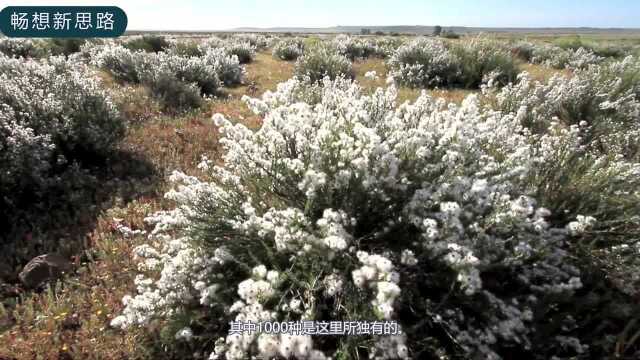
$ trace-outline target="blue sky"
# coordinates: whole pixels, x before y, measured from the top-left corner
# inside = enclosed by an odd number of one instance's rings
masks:
[[[606,1],[584,0],[558,0],[518,1],[496,0],[319,0],[184,0],[180,1],[158,0],[93,0],[83,1],[63,0],[17,1],[0,1],[0,6],[21,5],[118,5],[129,15],[129,30],[220,30],[246,26],[259,27],[323,27],[339,25],[424,25],[496,27],[611,27],[640,28],[640,0],[612,0]]]

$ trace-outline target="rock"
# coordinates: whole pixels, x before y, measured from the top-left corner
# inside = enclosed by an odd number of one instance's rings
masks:
[[[67,259],[55,254],[45,254],[36,257],[27,263],[19,275],[20,280],[26,288],[34,289],[39,287],[50,281],[58,279],[64,273],[71,271],[71,264]]]

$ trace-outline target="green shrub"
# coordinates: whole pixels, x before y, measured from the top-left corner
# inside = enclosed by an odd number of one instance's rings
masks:
[[[203,161],[199,178],[175,171],[170,178],[177,186],[166,194],[176,207],[150,215],[146,221],[155,225],[146,244],[135,249],[141,274],[136,280],[136,295],[123,298],[124,312],[111,321],[112,327],[160,326],[168,333],[164,344],[176,359],[191,356],[195,348],[205,358],[236,360],[253,358],[342,359],[501,359],[606,358],[620,346],[620,335],[638,309],[637,301],[608,289],[603,277],[592,270],[581,272],[569,243],[588,241],[591,232],[624,232],[631,236],[638,232],[590,217],[597,191],[579,216],[571,218],[579,201],[549,211],[546,189],[560,189],[559,196],[574,196],[564,177],[540,169],[582,164],[566,171],[590,173],[584,180],[598,183],[591,189],[618,188],[638,205],[638,171],[624,161],[594,162],[581,146],[582,129],[552,127],[540,138],[521,124],[522,114],[485,109],[474,94],[457,107],[423,94],[415,102],[395,106],[395,87],[365,95],[359,86],[344,80],[324,81],[319,102],[306,103],[298,91],[308,85],[295,78],[259,99],[246,99],[252,109],[265,120],[257,131],[217,114],[213,118],[223,135],[224,167]],[[249,332],[234,334],[232,322],[351,321],[393,320],[400,324],[402,333],[391,336],[311,336]],[[613,171],[607,181],[599,180],[605,173],[590,172],[597,169]],[[542,174],[546,181],[531,181]]]
[[[248,42],[234,41],[229,44],[225,44],[225,48],[229,54],[237,56],[238,60],[240,64],[244,64],[252,62],[255,56],[255,50],[257,49]]]
[[[454,44],[451,49],[453,55],[457,60],[458,65],[460,68],[459,77],[455,80],[462,88],[477,88],[484,82],[492,81],[494,83],[500,85],[505,85],[516,80],[516,77],[519,72],[518,66],[509,52],[499,44],[495,42],[486,40],[477,39],[463,44]]]
[[[145,83],[149,88],[152,94],[162,105],[165,111],[174,112],[179,112],[200,107],[202,103],[201,91],[195,83],[186,82],[177,76],[174,72],[167,69],[155,69],[153,73],[149,76],[145,78]]]
[[[170,46],[169,42],[163,36],[149,35],[144,35],[141,37],[136,37],[130,40],[126,41],[123,45],[127,48],[133,51],[142,50],[146,52],[154,52],[156,53],[168,49]]]
[[[439,36],[448,39],[459,39],[460,37],[460,35],[456,33],[452,30],[443,30]]]
[[[460,68],[457,60],[442,41],[424,38],[420,38],[406,45],[404,45],[397,49],[388,61],[388,65],[390,69],[389,73],[399,84],[415,88],[426,88],[440,86],[450,86],[456,82],[460,75]]]
[[[224,81],[229,81],[233,80],[232,76],[242,76],[242,70],[238,64],[237,57],[228,55],[224,49],[209,50],[203,57],[186,57],[164,52],[156,53],[132,52],[120,45],[101,47],[94,55],[92,61],[95,65],[111,72],[115,78],[121,81],[133,83],[140,83],[148,86],[154,96],[162,103],[165,110],[178,111],[200,106],[202,100],[195,98],[203,95],[217,95]],[[232,72],[237,70],[238,74]]]
[[[347,58],[334,50],[326,46],[317,46],[305,52],[303,56],[299,57],[295,66],[295,75],[299,77],[308,77],[311,82],[319,82],[325,77],[332,79],[342,76],[349,78],[355,77],[352,67],[351,61]]]
[[[583,42],[579,36],[575,36],[573,37],[563,37],[556,40],[554,42],[555,45],[565,50],[577,50],[580,48],[584,48],[592,51],[592,46]]]
[[[86,43],[86,39],[68,39],[54,38],[47,40],[45,45],[50,51],[51,55],[61,55],[68,56],[80,52],[82,45]]]
[[[93,48],[88,50],[91,57],[91,63],[96,66],[110,72],[118,81],[136,84],[141,83],[141,74],[148,65],[145,59],[147,58],[143,52],[139,51],[133,52],[123,46],[117,45],[106,45]]]
[[[33,58],[40,58],[48,55],[48,53],[42,42],[38,40],[6,38],[0,38],[0,53],[10,57]]]
[[[172,41],[170,47],[167,51],[173,54],[181,56],[190,57],[198,57],[203,56],[204,53],[203,50],[196,41],[189,40],[187,41]]]
[[[332,41],[332,45],[337,49],[338,53],[345,56],[351,60],[360,59],[365,59],[374,54],[376,50],[374,43],[370,40],[344,35],[339,35]]]
[[[304,52],[304,41],[301,39],[296,38],[292,39],[284,39],[280,41],[274,46],[272,54],[275,58],[286,61],[290,61],[297,60]]]
[[[97,185],[91,176],[87,174],[87,169],[102,163],[115,151],[115,146],[124,135],[125,124],[116,107],[91,70],[84,65],[67,61],[61,57],[54,57],[42,62],[0,56],[0,141],[0,228],[0,243],[6,243],[37,229],[41,225],[33,219],[42,218],[44,213],[51,224],[59,220],[66,222],[67,217],[85,206],[83,195],[87,186],[95,189]],[[31,245],[12,243],[5,251],[13,251]],[[25,253],[18,256],[29,256]]]
[[[439,86],[471,88],[478,88],[481,83],[490,83],[498,85],[504,85],[515,80],[518,71],[518,67],[510,52],[495,42],[484,39],[476,39],[471,41],[451,44],[447,44],[440,40],[422,38],[399,48],[389,60],[390,75],[400,84],[416,88],[427,88]]]
[[[526,62],[530,62],[533,57],[536,44],[526,41],[521,41],[511,46],[511,51],[512,55]]]

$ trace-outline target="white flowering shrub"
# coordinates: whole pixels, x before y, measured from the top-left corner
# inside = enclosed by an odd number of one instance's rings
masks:
[[[595,130],[589,140],[593,140],[593,136],[619,134],[620,138],[602,139],[603,143],[599,145],[609,153],[618,153],[633,157],[634,152],[628,141],[633,141],[636,136],[635,129],[640,111],[640,75],[640,61],[633,57],[628,57],[621,61],[609,63],[601,66],[592,66],[587,69],[578,70],[570,77],[555,75],[547,83],[533,82],[525,72],[519,76],[519,81],[496,92],[496,103],[492,105],[499,110],[518,114],[524,125],[536,132],[543,132],[555,121],[560,121],[566,126],[586,124]],[[622,140],[628,138],[627,143]]]
[[[545,202],[546,206],[557,212],[562,211],[560,218],[572,218],[585,213],[597,219],[600,230],[589,235],[608,241],[632,241],[634,229],[638,229],[637,214],[640,213],[638,188],[640,184],[640,131],[637,126],[640,113],[640,100],[638,91],[640,63],[637,59],[629,57],[621,61],[577,71],[570,78],[555,76],[546,83],[533,82],[526,73],[522,74],[517,84],[506,86],[495,94],[493,108],[515,115],[527,129],[538,136],[539,151],[549,160],[536,168],[530,180],[537,185],[537,198]],[[601,229],[609,226],[625,230],[617,231]],[[555,178],[554,186],[544,185]]]
[[[140,36],[132,36],[127,38],[122,44],[125,48],[134,51],[141,51],[158,53],[159,52],[164,51],[170,47],[170,43],[164,36],[150,35],[144,35]]]
[[[240,64],[238,57],[234,55],[231,55],[224,49],[219,48],[215,49],[208,49],[203,57],[203,61],[214,68],[217,75],[221,82],[226,86],[230,86],[237,85],[242,83],[245,75],[245,70]]]
[[[0,53],[10,57],[35,58],[39,58],[47,55],[47,52],[41,41],[29,39],[15,38],[10,38],[4,37],[0,39]]]
[[[586,68],[590,65],[597,64],[603,61],[604,59],[596,54],[592,51],[584,48],[580,48],[576,50],[569,50],[570,54],[566,67],[572,69],[581,69]]]
[[[3,193],[10,194],[9,188],[14,192],[16,188],[29,188],[32,183],[39,185],[43,183],[51,166],[50,161],[52,159],[55,146],[49,134],[38,135],[28,124],[20,124],[13,109],[8,104],[2,104],[2,110],[0,114],[0,168],[3,174],[0,184]]]
[[[187,109],[199,106],[201,102],[200,95],[216,95],[222,86],[231,86],[242,83],[244,72],[236,55],[232,55],[224,48],[206,48],[206,52],[201,56],[181,56],[172,51],[155,53],[133,52],[119,45],[109,44],[88,50],[92,64],[108,71],[119,81],[145,84],[151,89],[153,94],[163,103],[166,109]]]
[[[302,56],[297,59],[294,72],[296,76],[309,78],[313,82],[321,82],[323,78],[327,77],[334,79],[341,76],[349,78],[354,78],[354,74],[351,61],[346,57],[338,53],[329,46],[319,45],[307,50]]]
[[[200,44],[200,48],[202,53],[207,53],[205,52],[209,49],[216,48],[224,48],[227,43],[227,41],[219,37],[215,36],[210,36],[212,37],[209,37]]]
[[[5,235],[12,232],[14,227],[25,221],[24,217],[47,206],[44,199],[55,195],[47,192],[55,187],[60,192],[64,185],[69,186],[66,195],[79,189],[73,189],[74,183],[64,175],[74,173],[76,167],[98,163],[113,150],[114,146],[124,136],[124,123],[116,107],[96,79],[94,73],[83,64],[70,62],[61,57],[52,57],[45,61],[13,59],[0,55],[0,192],[0,229],[0,243],[4,243]],[[52,209],[63,208],[66,198],[61,203],[49,204]],[[56,214],[48,214],[52,219]]]
[[[603,58],[597,55],[592,51],[581,47],[577,49],[564,49],[560,47],[546,44],[534,46],[529,62],[536,64],[541,64],[551,68],[560,69],[568,68],[575,69],[585,68],[590,65],[597,64],[603,61]]]
[[[194,57],[183,57],[161,53],[154,55],[148,55],[141,70],[141,74],[142,82],[152,82],[150,79],[158,72],[169,74],[181,82],[189,84],[195,84],[203,95],[215,95],[222,85],[218,77],[219,69],[214,63],[209,62],[202,58]]]
[[[463,43],[454,44],[451,49],[460,67],[459,77],[456,81],[457,85],[467,88],[477,88],[483,83],[490,82],[496,85],[505,85],[515,80],[519,71],[517,63],[515,62],[509,49],[496,41],[480,38],[476,38]]]
[[[371,40],[342,34],[336,37],[332,42],[332,45],[337,49],[338,53],[352,60],[359,59],[365,59],[373,55],[376,51],[375,44]]]
[[[397,83],[414,88],[425,88],[441,86],[445,86],[453,83],[460,75],[459,65],[457,60],[442,41],[422,38],[400,47],[391,57],[388,62],[390,70],[389,74]]]
[[[531,42],[527,41],[519,41],[511,46],[511,53],[518,58],[526,62],[531,62],[533,55],[535,49],[537,45]]]
[[[316,103],[303,102],[306,82],[294,79],[280,85],[275,93],[267,92],[262,99],[245,99],[251,108],[265,119],[257,132],[214,114],[214,120],[223,135],[224,168],[203,161],[199,178],[176,172],[171,176],[177,187],[166,195],[177,207],[149,216],[148,221],[155,226],[146,245],[136,248],[141,274],[137,280],[138,294],[124,298],[125,310],[111,322],[116,327],[142,326],[161,318],[181,341],[190,341],[189,349],[214,359],[281,358],[314,359],[339,358],[374,358],[383,359],[440,357],[493,359],[510,358],[514,354],[533,359],[600,356],[599,350],[582,343],[575,297],[584,290],[580,272],[567,252],[566,241],[597,226],[600,220],[587,213],[573,219],[562,219],[532,196],[537,190],[530,180],[537,168],[557,159],[546,152],[562,150],[552,145],[576,140],[575,132],[548,130],[541,146],[517,114],[485,108],[474,94],[458,106],[423,94],[412,104],[395,105],[396,91],[394,86],[365,96],[359,86],[344,79],[326,80],[311,89],[322,93]],[[229,332],[229,322],[234,321],[359,320],[398,320],[403,333],[389,337],[318,337]],[[560,180],[550,178],[542,187],[555,187]]]
[[[444,41],[421,38],[399,48],[389,60],[390,74],[394,80],[400,84],[416,88],[427,88],[441,86],[472,88],[476,88],[483,83],[489,83],[504,85],[514,80],[518,70],[517,66],[509,50],[492,41],[484,39],[474,39],[470,41],[448,45]]]
[[[384,59],[391,57],[400,46],[403,45],[403,40],[395,37],[376,37],[373,41],[373,52],[374,56]]]
[[[87,53],[90,58],[90,63],[97,67],[108,71],[119,81],[133,83],[138,83],[142,82],[141,73],[147,71],[148,66],[147,59],[150,57],[140,51],[134,52],[120,45],[112,44],[97,46],[92,46],[82,49]]]
[[[164,51],[170,54],[186,57],[201,57],[204,53],[202,44],[194,40],[183,40],[169,39],[169,47]]]
[[[289,61],[297,60],[304,52],[304,43],[302,39],[294,38],[292,39],[283,39],[279,41],[274,45],[272,53],[274,58],[276,58],[280,60]]]
[[[256,47],[247,41],[233,41],[225,45],[226,50],[229,54],[237,56],[238,60],[240,64],[244,64],[252,62],[255,57],[256,51]]]
[[[249,44],[258,51],[264,50],[270,46],[274,40],[274,38],[258,34],[236,34],[230,39],[233,40],[250,43]]]
[[[2,79],[0,86],[0,102],[12,109],[18,124],[33,129],[36,134],[44,135],[49,134],[59,150],[69,155],[79,156],[85,151],[87,155],[94,154],[105,154],[123,134],[124,126],[116,108],[98,81],[94,79],[93,74],[85,65],[66,61],[61,57],[52,57],[47,61],[41,62],[0,57],[0,75]]]

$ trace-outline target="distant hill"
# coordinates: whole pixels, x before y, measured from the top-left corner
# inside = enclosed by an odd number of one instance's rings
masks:
[[[360,33],[361,29],[368,29],[373,32],[380,31],[387,33],[392,32],[421,35],[433,33],[434,26],[424,26],[420,25],[412,26],[406,26],[340,26],[321,28],[287,27],[276,27],[268,28],[246,27],[236,28],[228,31],[241,32],[281,32],[304,33]],[[457,26],[447,27],[443,27],[443,29],[450,30],[460,34],[469,33],[489,32],[492,33],[524,33],[555,34],[559,33],[578,34],[597,34],[608,33],[631,34],[640,34],[640,29],[610,28],[590,28],[586,27],[574,28],[512,28],[466,27]]]

